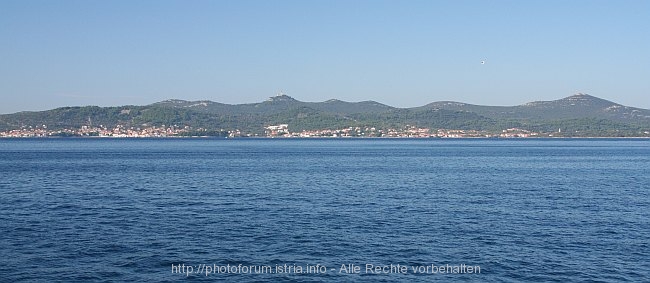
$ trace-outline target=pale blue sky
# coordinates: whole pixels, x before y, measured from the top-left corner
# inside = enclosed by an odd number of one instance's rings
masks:
[[[262,101],[281,90],[301,101],[322,101],[333,98],[349,101],[373,100],[397,107],[420,106],[433,101],[449,100],[486,105],[515,105],[537,100],[552,100],[582,92],[630,106],[650,107],[650,1],[547,0],[485,1],[364,1],[360,0],[258,1],[63,1],[0,0],[0,113],[49,109],[62,106],[147,104],[170,98],[193,100],[203,99],[236,104]]]

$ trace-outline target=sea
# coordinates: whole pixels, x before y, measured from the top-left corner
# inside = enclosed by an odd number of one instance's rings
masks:
[[[40,139],[0,139],[0,282],[473,282],[650,282],[650,139],[227,139],[203,138],[143,139],[46,138]]]

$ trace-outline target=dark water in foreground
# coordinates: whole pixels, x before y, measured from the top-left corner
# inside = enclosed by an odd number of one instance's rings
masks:
[[[650,140],[257,140],[167,139],[143,140],[117,139],[39,139],[35,140],[0,140],[0,281],[82,282],[91,281],[151,281],[324,282],[356,281],[375,282],[413,281],[508,282],[650,281]],[[270,266],[274,274],[205,274],[208,266]],[[412,267],[433,266],[480,266],[480,273],[413,274]],[[407,266],[408,273],[367,274],[365,264]],[[297,268],[318,265],[328,268],[324,274],[294,274]],[[342,264],[360,265],[360,274],[338,273]],[[204,273],[186,275],[189,266]]]

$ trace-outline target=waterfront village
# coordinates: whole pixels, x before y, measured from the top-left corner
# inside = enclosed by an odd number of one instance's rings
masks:
[[[254,134],[244,133],[239,130],[221,130],[217,131],[198,128],[194,129],[188,126],[166,126],[128,127],[119,125],[111,128],[101,126],[83,126],[77,129],[64,129],[50,130],[46,125],[38,126],[29,126],[19,129],[0,132],[0,137],[9,138],[54,137],[101,137],[124,138],[144,138],[217,136],[234,138],[239,137],[303,138],[317,138],[330,137],[334,138],[355,137],[409,138],[484,138],[488,137],[513,138],[540,137],[553,137],[553,133],[543,135],[523,129],[513,128],[503,130],[499,133],[475,130],[438,129],[421,128],[409,125],[402,128],[392,129],[378,129],[374,127],[351,127],[340,129],[333,129],[290,131],[288,124],[266,126],[263,134]]]

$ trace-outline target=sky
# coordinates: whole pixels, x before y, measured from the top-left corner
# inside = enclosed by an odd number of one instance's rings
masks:
[[[120,1],[68,1],[0,0],[0,113],[45,110],[65,106],[97,105],[101,106],[144,105],[168,99],[205,100],[234,104],[260,102],[281,92],[300,100],[314,102],[337,99],[353,102],[371,100],[397,107],[421,106],[434,101],[454,101],[485,105],[517,105],[532,101],[553,100],[579,93],[586,93],[625,105],[650,109],[650,1],[616,0],[546,0],[508,1],[428,0],[424,1],[338,0],[305,0]]]

